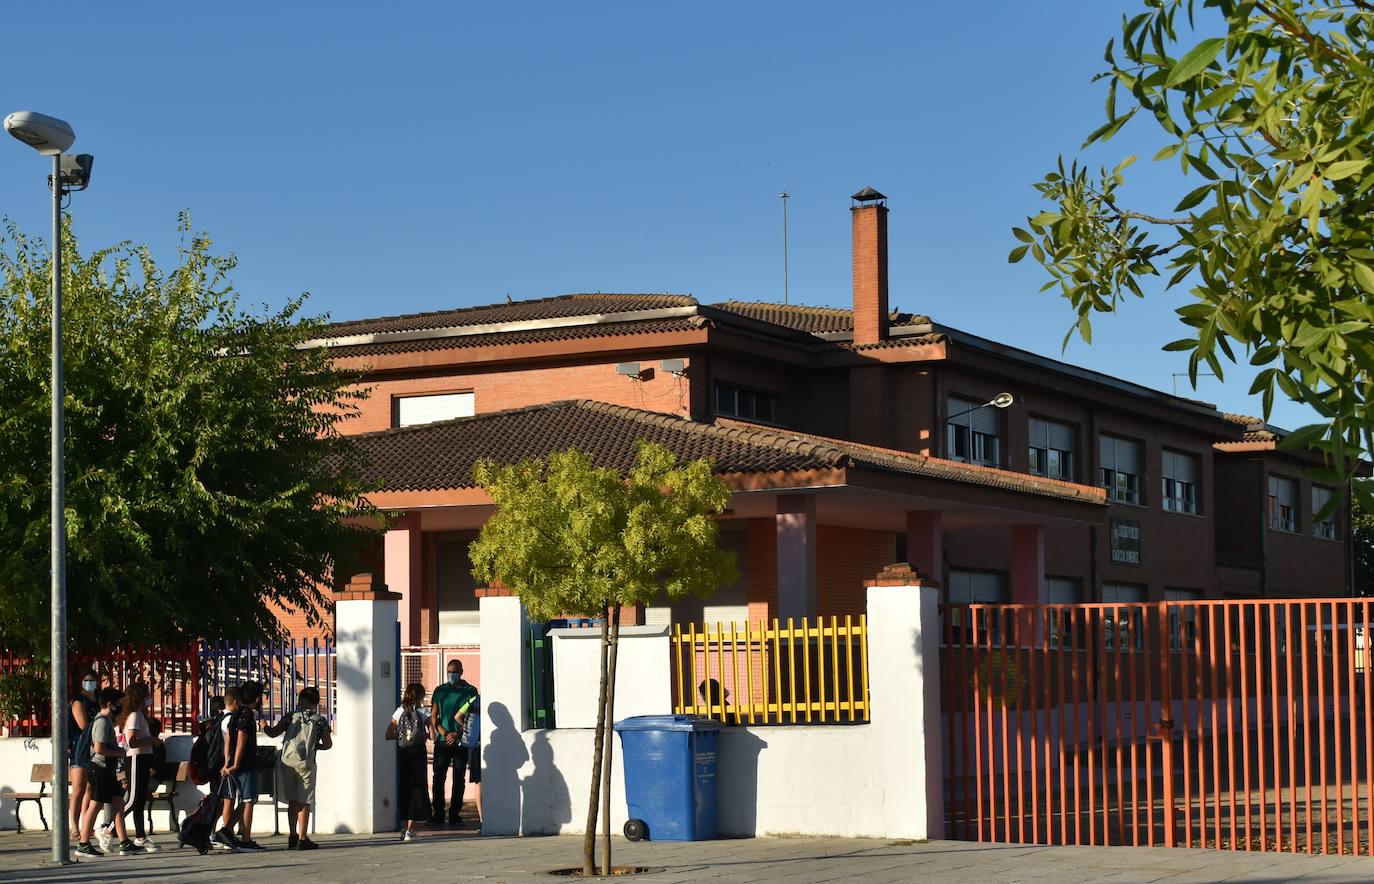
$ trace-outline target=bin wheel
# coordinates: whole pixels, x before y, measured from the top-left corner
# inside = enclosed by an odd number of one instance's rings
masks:
[[[647,826],[643,820],[635,819],[628,819],[624,825],[623,832],[627,840],[634,842],[644,840],[648,834]]]

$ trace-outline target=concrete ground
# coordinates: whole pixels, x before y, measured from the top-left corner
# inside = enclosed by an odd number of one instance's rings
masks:
[[[1148,881],[1342,882],[1374,879],[1374,859],[1157,848],[1054,848],[948,842],[914,842],[860,839],[766,838],[684,843],[627,843],[617,837],[614,850],[616,865],[644,865],[653,871],[633,879],[648,881],[757,881],[822,882],[858,878],[873,882],[954,881],[966,883],[1031,881],[1055,882]],[[177,850],[170,835],[158,839],[165,850],[153,855],[103,858],[68,867],[49,866],[46,833],[0,833],[0,882],[255,881],[369,882],[462,881],[558,881],[547,872],[580,863],[580,837],[482,837],[465,833],[435,833],[407,845],[390,836],[319,836],[320,850],[304,853],[286,851],[284,837],[260,838],[267,852],[200,856],[189,850]]]

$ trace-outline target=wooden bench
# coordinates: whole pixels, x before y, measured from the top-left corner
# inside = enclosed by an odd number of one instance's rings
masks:
[[[154,831],[153,812],[155,802],[167,802],[169,815],[169,832],[179,832],[179,824],[177,819],[176,800],[180,786],[189,780],[189,762],[166,762],[158,766],[154,773],[159,782],[158,788],[150,795],[146,804],[147,823],[150,834]]]
[[[44,814],[43,803],[44,799],[53,797],[46,790],[47,785],[51,782],[53,775],[51,763],[34,763],[31,770],[31,782],[40,786],[37,792],[15,792],[10,795],[15,802],[14,807],[16,826],[17,832],[22,832],[21,807],[24,802],[31,801],[36,804],[44,829],[48,831],[49,825]]]

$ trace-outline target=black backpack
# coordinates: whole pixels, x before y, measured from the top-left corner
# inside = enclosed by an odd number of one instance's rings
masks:
[[[202,733],[194,741],[189,757],[192,781],[198,785],[206,784],[225,766],[223,734],[220,726],[224,714],[220,714],[212,717],[202,724]]]

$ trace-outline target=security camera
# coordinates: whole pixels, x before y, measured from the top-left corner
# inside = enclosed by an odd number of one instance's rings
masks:
[[[71,126],[64,121],[31,111],[22,111],[9,114],[4,121],[4,129],[17,139],[32,147],[41,154],[50,156],[60,154],[74,143],[76,136]]]
[[[94,158],[91,154],[64,155],[60,159],[61,184],[65,191],[78,191],[83,190],[89,185]]]

